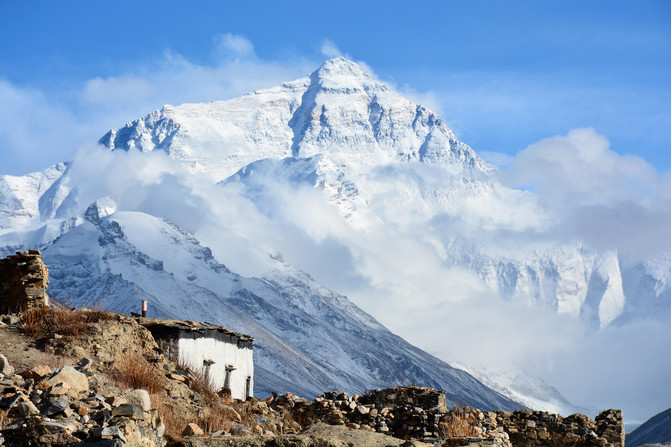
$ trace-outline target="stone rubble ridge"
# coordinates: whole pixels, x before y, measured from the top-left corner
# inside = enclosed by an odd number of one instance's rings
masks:
[[[605,410],[594,420],[579,414],[566,417],[530,410],[488,412],[467,408],[449,408],[445,393],[431,388],[412,386],[402,386],[373,391],[361,396],[334,391],[325,393],[311,401],[289,394],[276,394],[264,400],[253,399],[249,404],[251,427],[244,427],[239,412],[228,410],[235,417],[230,429],[209,432],[192,421],[184,429],[181,441],[166,437],[166,421],[152,403],[146,390],[125,390],[104,381],[99,374],[109,362],[99,346],[93,358],[81,358],[75,366],[68,365],[54,369],[44,365],[15,369],[4,355],[0,354],[0,411],[6,415],[1,431],[0,445],[9,446],[39,445],[47,446],[80,445],[159,447],[171,442],[170,446],[293,446],[316,447],[349,445],[328,438],[329,433],[339,436],[351,435],[366,440],[351,445],[387,445],[452,447],[457,445],[515,447],[578,445],[588,447],[624,447],[624,431],[621,410]],[[186,389],[189,375],[176,370],[159,355],[154,362],[171,383],[167,395],[181,406],[201,398]],[[117,319],[99,323],[114,324],[127,331],[135,328],[149,337],[142,343],[134,342],[148,354],[156,346],[149,334],[135,319],[119,315]],[[57,348],[54,353],[70,350],[84,352],[75,345],[82,340],[68,340],[55,334],[47,343]],[[132,341],[114,336],[114,328],[108,328],[94,337],[112,338],[111,345]],[[6,315],[7,326],[0,329],[9,333],[17,330],[19,316]],[[388,441],[374,444],[368,436],[383,437]],[[314,438],[315,427],[319,427],[321,439]],[[455,427],[467,428],[466,432],[452,432]],[[235,403],[227,401],[226,409]],[[298,438],[304,443],[293,443]]]
[[[514,412],[496,411],[483,411],[465,407],[448,409],[445,393],[431,388],[408,386],[373,391],[362,396],[336,392],[326,393],[311,401],[288,394],[274,396],[269,406],[276,409],[291,407],[294,419],[306,421],[306,425],[322,422],[333,425],[343,425],[352,429],[383,433],[405,440],[416,440],[441,446],[454,445],[444,442],[446,438],[464,438],[461,445],[480,444],[504,447],[540,446],[549,447],[561,447],[571,445],[589,447],[624,447],[625,430],[621,410],[610,409],[603,411],[593,420],[586,415],[574,414],[566,417],[541,411],[519,410]]]

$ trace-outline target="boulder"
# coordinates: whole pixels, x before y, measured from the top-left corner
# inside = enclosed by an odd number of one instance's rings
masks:
[[[0,354],[0,373],[1,373],[6,376],[10,376],[14,374],[15,370],[14,369],[9,363],[9,362],[6,357],[2,354]]]
[[[47,385],[54,386],[62,382],[67,384],[73,391],[80,392],[87,392],[89,389],[89,382],[88,377],[71,366],[66,365],[54,376],[47,381]]]
[[[125,444],[127,440],[122,430],[117,426],[107,426],[109,427],[94,428],[91,432],[94,436],[101,437],[105,436],[106,437],[118,438]]]
[[[21,373],[21,376],[25,379],[32,379],[36,381],[42,380],[45,377],[52,373],[52,369],[45,365],[38,365],[34,367]]]
[[[25,401],[27,402],[22,402],[17,405],[17,409],[20,415],[24,417],[27,417],[39,414],[39,410],[34,404],[34,403],[30,401]]]
[[[39,439],[40,445],[49,446],[62,446],[75,444],[80,442],[81,440],[71,434],[67,433],[58,433],[54,434],[49,434],[40,436]]]
[[[51,416],[62,412],[69,408],[69,400],[65,397],[59,399],[54,401],[48,402],[46,406],[43,410],[42,413],[47,416]]]
[[[126,397],[129,404],[135,405],[141,409],[146,412],[151,409],[151,402],[149,393],[143,389],[137,389],[128,393]]]
[[[65,395],[71,390],[70,386],[65,383],[59,383],[59,384],[52,387],[49,391],[49,397],[60,397]]]
[[[140,407],[130,404],[124,404],[119,406],[112,409],[112,416],[123,416],[128,417],[135,420],[139,420],[144,419],[145,415],[144,411]]]
[[[196,424],[194,423],[189,423],[184,430],[182,434],[182,436],[203,436],[204,434],[203,430]]]

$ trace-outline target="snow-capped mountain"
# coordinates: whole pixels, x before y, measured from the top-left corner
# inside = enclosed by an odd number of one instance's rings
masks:
[[[167,106],[118,130],[111,130],[99,142],[111,150],[136,148],[144,152],[162,150],[194,172],[206,174],[216,181],[223,180],[249,164],[262,159],[306,158],[326,154],[338,167],[362,169],[395,161],[413,161],[450,166],[459,172],[468,170],[488,171],[493,169],[470,148],[456,139],[455,135],[435,113],[402,97],[351,61],[339,58],[328,61],[308,77],[284,84],[278,87],[259,91],[232,100],[199,104],[185,104],[177,107]]]
[[[314,394],[330,387],[353,390],[406,381],[445,388],[456,398],[487,408],[510,408],[515,405],[462,373],[405,343],[335,291],[358,288],[356,303],[378,318],[404,311],[401,302],[432,308],[460,299],[463,290],[454,287],[454,271],[483,289],[479,292],[532,308],[545,309],[586,321],[596,330],[640,317],[667,318],[671,308],[671,258],[663,256],[625,268],[614,251],[596,251],[580,243],[520,242],[519,234],[538,233],[550,220],[533,193],[507,188],[497,181],[494,168],[458,139],[437,114],[407,99],[351,61],[339,58],[328,61],[308,77],[226,101],[165,107],[105,135],[86,158],[23,177],[0,176],[0,251],[3,255],[24,247],[42,247],[56,296],[103,302],[109,308],[126,311],[135,308],[140,297],[148,299],[158,314],[217,322],[257,337],[258,385]],[[541,407],[545,395],[549,410],[565,403],[549,385],[516,377],[514,396]]]
[[[544,218],[533,198],[495,183],[489,175],[494,169],[454,135],[441,118],[427,109],[404,98],[351,61],[338,58],[328,61],[308,77],[227,101],[165,107],[120,129],[108,132],[99,142],[111,150],[163,151],[194,173],[205,175],[215,181],[241,181],[248,195],[267,196],[272,185],[264,184],[269,178],[321,188],[352,224],[366,228],[379,219],[397,231],[421,231],[446,261],[475,270],[491,288],[506,299],[554,309],[559,312],[590,320],[595,327],[605,327],[624,313],[627,304],[619,261],[615,252],[598,253],[584,248],[580,244],[542,249],[525,247],[512,250],[497,246],[493,249],[441,226],[429,228],[441,219],[455,219],[472,228],[501,228],[515,231],[534,230]],[[667,262],[660,266],[666,276],[652,287],[663,295],[671,263]],[[668,307],[670,301],[661,297],[662,306]],[[519,212],[504,211],[517,205]]]

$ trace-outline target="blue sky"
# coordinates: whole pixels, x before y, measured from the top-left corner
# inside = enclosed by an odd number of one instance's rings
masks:
[[[490,153],[514,154],[537,141],[577,128],[592,127],[610,140],[613,151],[638,155],[653,164],[660,174],[671,169],[671,2],[645,0],[633,2],[615,1],[473,1],[377,2],[341,1],[335,4],[312,2],[235,2],[215,1],[107,2],[73,1],[1,2],[0,12],[0,173],[24,174],[73,157],[78,147],[166,103],[191,102],[223,99],[307,74],[329,56],[342,53],[368,65],[378,77],[439,112],[464,142],[502,164],[507,158]]]

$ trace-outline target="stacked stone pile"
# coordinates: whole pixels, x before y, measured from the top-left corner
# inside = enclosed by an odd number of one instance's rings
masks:
[[[412,439],[440,445],[465,445],[484,442],[493,446],[555,446],[578,445],[588,447],[624,447],[624,428],[621,410],[604,410],[594,421],[585,415],[577,414],[566,417],[545,412],[522,410],[514,412],[488,412],[463,407],[448,410],[444,393],[431,388],[414,387],[396,387],[374,391],[364,396],[349,396],[345,393],[325,393],[311,402],[288,394],[274,397],[268,401],[269,406],[277,411],[289,408],[293,419],[303,426],[321,422],[334,425],[342,425],[355,429],[380,432],[402,439]]]
[[[49,304],[46,288],[49,282],[47,267],[43,264],[40,250],[29,250],[20,252],[0,260],[0,312],[3,313],[43,306]]]
[[[15,446],[118,446],[122,445],[152,447],[165,445],[163,438],[165,427],[157,411],[152,408],[149,395],[146,390],[121,390],[111,384],[101,383],[98,375],[92,372],[93,360],[84,359],[75,367],[67,365],[54,371],[49,366],[41,365],[16,373],[5,357],[0,354],[0,414],[4,417],[0,444]]]
[[[447,438],[468,438],[487,439],[492,446],[512,446],[503,427],[497,426],[495,414],[491,413],[493,419],[487,419],[482,411],[469,409],[456,421],[447,407],[444,393],[431,388],[413,387],[394,387],[383,390],[377,390],[363,396],[356,395],[350,396],[346,393],[325,393],[312,402],[307,400],[290,395],[275,396],[268,404],[277,411],[286,408],[290,408],[292,417],[303,426],[319,422],[335,425],[343,425],[352,429],[379,432],[402,439],[441,443]]]
[[[559,415],[536,411],[522,410],[513,413],[501,412],[496,412],[497,422],[504,426],[509,435],[513,445],[542,445],[550,447],[571,445],[592,446],[623,446],[625,434],[621,410],[610,409],[602,412],[594,420],[582,414],[574,414],[563,418]]]

